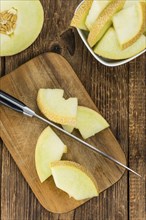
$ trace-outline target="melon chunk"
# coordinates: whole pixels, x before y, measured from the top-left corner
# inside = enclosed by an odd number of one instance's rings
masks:
[[[138,2],[126,8],[125,8],[116,14],[113,18],[113,23],[118,39],[120,45],[122,49],[124,49],[130,46],[137,41],[137,40],[144,32],[146,25],[146,4],[143,2]]]
[[[85,25],[85,21],[89,11],[92,4],[93,0],[84,0],[79,7],[75,13],[71,22],[71,26],[73,26],[77,28],[79,28],[83,30],[88,30],[87,26]]]
[[[31,1],[27,0],[23,1],[7,0],[2,0],[0,3],[0,56],[7,56],[16,54],[22,51],[31,45],[36,39],[41,31],[44,19],[44,14],[42,6],[39,0],[33,0]]]
[[[79,130],[83,138],[86,139],[92,136],[108,127],[109,127],[109,125],[105,119],[97,112],[87,107],[82,106],[78,106],[77,113],[77,123],[75,127],[76,128]],[[73,131],[74,127],[67,126],[63,126],[64,129],[71,133]]]
[[[37,103],[40,110],[47,118],[57,123],[63,124],[63,125],[67,124],[73,126],[77,125],[76,124],[76,119],[77,107],[78,103],[77,98],[71,98],[67,99],[67,100],[63,98],[63,95],[64,91],[60,89],[39,89],[37,99]]]
[[[60,160],[63,154],[67,152],[67,148],[57,135],[54,132],[50,127],[47,127],[40,135],[38,139],[35,151],[35,162],[36,168],[39,178],[41,182],[45,181],[51,174],[50,164],[51,162]]]
[[[54,179],[56,186],[60,189],[64,191],[69,194],[70,197],[72,197],[77,200],[82,200],[94,197],[99,195],[99,192],[97,184],[94,178],[90,172],[85,168],[79,164],[74,162],[68,161],[59,161],[51,163],[51,167],[52,175]]]
[[[94,0],[91,7],[89,11],[89,13],[86,19],[85,23],[88,29],[91,30],[92,27],[94,23],[100,14],[103,10],[111,1],[112,0],[102,0],[104,1],[98,0]]]
[[[129,58],[137,54],[142,51],[146,48],[146,37],[143,35],[141,35],[141,36],[134,44],[127,48],[122,50],[120,47],[115,30],[113,29],[115,28],[110,28],[99,42],[95,48],[94,47],[94,52],[99,55],[106,58],[110,59],[119,60]]]
[[[115,13],[122,9],[124,5],[125,1],[126,0],[120,1],[122,0],[113,0],[102,12],[99,16],[96,21],[93,25],[88,36],[88,38],[87,40],[91,48],[92,47],[102,38],[102,37],[106,31],[111,25],[112,23],[112,19]]]

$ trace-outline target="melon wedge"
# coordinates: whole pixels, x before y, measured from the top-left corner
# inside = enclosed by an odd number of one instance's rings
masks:
[[[71,22],[71,26],[84,30],[88,30],[87,26],[85,25],[85,21],[89,11],[92,4],[93,0],[84,0],[82,4],[81,2],[81,4],[75,13]]]
[[[0,56],[8,56],[16,54],[22,51],[28,47],[35,41],[39,34],[42,28],[44,19],[44,12],[41,4],[39,0],[33,0],[31,1],[27,0],[23,1],[7,0],[2,0],[0,3]]]
[[[146,48],[146,37],[143,35],[140,36],[140,37],[134,44],[127,48],[122,50],[120,47],[115,30],[113,29],[115,28],[110,28],[99,42],[95,48],[94,47],[94,52],[99,55],[105,58],[111,59],[118,60],[129,58],[137,54],[142,51]]]
[[[63,125],[67,124],[73,126],[77,125],[76,124],[76,119],[77,107],[78,103],[77,98],[71,98],[67,99],[67,100],[63,98],[64,91],[61,89],[41,89],[38,91],[37,102],[38,106],[41,112],[49,119],[57,123],[59,123]]]
[[[51,174],[50,164],[51,162],[60,160],[63,154],[67,152],[67,148],[64,144],[60,139],[50,127],[45,128],[43,131],[40,135],[37,142],[35,152],[35,162],[36,168],[39,178],[41,182],[45,181]]]
[[[54,179],[56,186],[60,189],[64,191],[69,194],[70,197],[72,197],[77,200],[82,200],[94,197],[99,195],[99,192],[97,184],[94,178],[90,172],[85,168],[79,164],[74,162],[68,161],[59,161],[51,163],[51,167],[52,175]]]
[[[143,2],[138,2],[126,8],[125,8],[116,14],[113,18],[113,23],[118,39],[120,45],[122,49],[124,49],[130,46],[137,41],[137,40],[144,32],[146,25],[146,4]]]
[[[103,10],[111,1],[112,0],[102,0],[104,1],[98,0],[94,0],[90,9],[87,17],[85,23],[88,29],[91,30],[92,27],[94,23],[100,14]]]
[[[87,40],[91,48],[92,47],[102,38],[102,37],[108,28],[111,26],[112,22],[112,18],[116,12],[117,12],[123,8],[125,1],[126,0],[120,1],[122,0],[113,0],[102,12],[99,16],[96,21],[93,25],[88,36]]]
[[[105,119],[97,112],[87,107],[82,106],[78,106],[77,113],[77,123],[75,127],[76,128],[79,130],[83,138],[86,139],[105,129],[108,127],[109,127],[109,125]],[[64,129],[71,133],[73,131],[74,127],[66,126],[67,125],[63,126]]]

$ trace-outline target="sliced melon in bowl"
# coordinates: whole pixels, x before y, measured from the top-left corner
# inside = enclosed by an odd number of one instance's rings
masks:
[[[111,1],[112,0],[104,0],[102,1],[98,0],[94,0],[92,4],[86,19],[85,23],[88,29],[91,30],[92,27],[98,17],[103,10]]]
[[[146,47],[146,37],[143,35],[141,35],[141,36],[134,44],[127,48],[122,50],[120,47],[115,30],[111,27],[106,33],[96,46],[94,49],[94,52],[99,55],[105,58],[116,60],[120,60],[132,57],[144,50]]]
[[[112,19],[115,13],[122,9],[124,5],[125,1],[126,0],[120,1],[122,0],[113,0],[102,12],[99,16],[96,21],[93,25],[88,36],[87,40],[89,44],[90,47],[93,47],[102,37],[106,31],[111,25],[112,23]]]
[[[77,9],[73,17],[71,22],[71,26],[82,29],[83,30],[88,30],[87,26],[85,24],[86,18],[87,16],[93,1],[94,0],[84,0],[81,4]]]
[[[84,139],[86,139],[105,129],[108,127],[109,127],[109,125],[105,119],[97,112],[87,107],[82,106],[78,106],[77,113],[77,122],[75,128],[77,128],[81,134]],[[62,127],[67,131],[71,133],[75,127],[67,126],[66,125]]]
[[[35,162],[36,168],[40,181],[43,182],[50,176],[51,176],[51,172],[50,165],[51,162],[60,160],[63,154],[67,152],[67,148],[64,144],[60,139],[50,127],[45,128],[43,131],[40,135],[37,142],[35,152]]]
[[[42,28],[44,19],[44,12],[41,4],[39,0],[35,0],[29,1],[28,0],[22,1],[8,0],[6,1],[2,0],[0,3],[0,56],[8,56],[16,54],[22,51],[28,47],[35,41],[39,34]]]
[[[58,161],[56,162],[52,162],[51,165],[52,176],[53,176],[56,186],[60,189],[64,191],[69,194],[70,197],[72,197],[77,200],[82,200],[94,197],[99,195],[99,190],[96,181],[90,172],[84,167],[77,163],[70,161]]]
[[[76,124],[76,118],[78,101],[77,98],[73,98],[65,99],[63,97],[64,91],[61,89],[39,89],[37,97],[37,103],[40,110],[47,118],[57,123],[59,123],[63,125],[68,125],[75,126]]]
[[[138,38],[144,33],[146,26],[146,3],[142,2],[136,2],[136,3],[126,8],[125,8],[113,16],[113,23],[118,39],[120,45],[122,49],[128,48],[130,46],[137,41]]]

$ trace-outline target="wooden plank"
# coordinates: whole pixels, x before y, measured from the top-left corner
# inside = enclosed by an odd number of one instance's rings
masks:
[[[129,191],[129,220],[146,220],[146,187],[145,183],[146,179],[146,76],[145,59],[145,55],[142,55],[138,60],[131,62],[129,70],[130,75],[129,80],[130,85],[129,88],[129,163],[132,169],[137,170],[144,178],[137,178],[136,176],[130,175],[130,179],[129,182],[130,186]]]

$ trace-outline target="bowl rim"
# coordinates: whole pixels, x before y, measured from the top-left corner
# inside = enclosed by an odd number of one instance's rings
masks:
[[[109,60],[109,62],[104,59],[106,58],[103,58],[100,56],[94,53],[94,52],[90,46],[89,45],[82,30],[78,28],[76,28],[79,35],[82,40],[87,48],[96,60],[97,60],[104,65],[110,67],[114,67],[122,65],[127,63],[136,58],[142,54],[146,52],[146,49],[145,49],[139,53],[129,58],[122,60],[116,61],[118,60]],[[83,2],[83,0],[77,7],[75,10],[75,14],[76,12],[76,11],[80,6]]]

